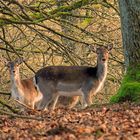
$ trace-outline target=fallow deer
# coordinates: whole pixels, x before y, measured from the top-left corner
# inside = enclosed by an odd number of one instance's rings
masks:
[[[82,98],[83,108],[87,108],[86,107],[91,105],[92,103],[92,98],[101,88],[106,78],[107,72],[107,64],[109,55],[109,51],[112,49],[112,45],[107,45],[109,46],[104,46],[96,48],[97,58],[97,64],[95,67],[85,66],[51,66],[45,67],[39,70],[38,71],[35,75],[34,82],[37,88],[43,95],[42,101],[40,103],[39,108],[40,110],[45,109],[53,100],[53,104],[52,108],[54,111],[59,96],[71,96],[69,97],[78,96],[82,96]],[[76,101],[75,104],[77,103]]]
[[[23,61],[23,59],[18,59],[18,60],[7,62],[6,66],[8,67],[10,73],[11,85],[11,97],[15,100],[23,105],[32,109],[35,109],[35,104],[41,100],[42,98],[42,94],[38,92],[37,93],[36,87],[35,87],[33,82],[33,78],[21,80],[20,76],[20,72],[19,71],[20,65]]]

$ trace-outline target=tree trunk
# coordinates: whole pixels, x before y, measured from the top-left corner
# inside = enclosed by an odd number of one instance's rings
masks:
[[[126,67],[129,67],[131,65],[140,63],[140,1],[138,0],[120,0],[119,2],[121,17],[122,36],[123,40],[123,44],[125,55],[125,61]]]
[[[122,84],[118,92],[118,94],[112,97],[111,102],[117,102],[129,100],[132,101],[140,101],[140,0],[119,0],[119,5],[121,17],[121,25],[123,44],[125,60],[125,63],[126,73],[122,82]]]

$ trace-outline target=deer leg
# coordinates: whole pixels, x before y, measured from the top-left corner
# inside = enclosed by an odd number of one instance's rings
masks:
[[[34,111],[35,107],[35,102],[32,102],[30,106],[32,110],[33,109]]]
[[[53,100],[52,96],[48,95],[47,99],[46,97],[43,97],[43,98],[40,102],[38,106],[38,110],[45,110],[52,101]]]
[[[54,110],[58,100],[59,96],[60,95],[55,95],[54,100],[53,98],[54,101],[52,106],[52,110]]]
[[[48,106],[53,100],[54,94],[55,93],[54,90],[54,86],[51,86],[54,84],[52,84],[48,82],[48,84],[46,81],[46,84],[41,83],[41,80],[40,83],[39,82],[38,87],[39,91],[42,95],[43,96],[41,101],[39,102],[38,107],[39,110],[45,110]]]
[[[92,98],[90,96],[86,95],[85,97],[84,95],[82,102],[83,102],[82,105],[82,109],[84,109],[88,106],[92,105]]]
[[[92,103],[92,95],[91,97],[92,93],[91,95],[92,89],[93,85],[94,86],[92,81],[89,80],[84,86],[82,90],[83,92],[83,97],[82,95],[83,101],[83,108],[87,108],[86,107],[91,105]]]
[[[86,101],[86,94],[83,93],[82,98],[82,109],[85,109],[88,105]]]
[[[86,102],[88,106],[92,105],[92,98],[90,92],[85,98]]]
[[[72,103],[68,106],[70,107],[67,107],[71,109],[75,107],[79,100],[79,96],[74,96],[76,97],[72,97]]]

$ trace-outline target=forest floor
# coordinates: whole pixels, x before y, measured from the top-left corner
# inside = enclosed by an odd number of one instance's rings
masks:
[[[124,104],[103,105],[95,106],[82,110],[73,109],[71,110],[64,108],[59,108],[52,112],[47,111],[43,112],[30,112],[22,114],[23,119],[18,116],[0,115],[0,140],[13,140],[11,139],[18,140],[37,140],[35,139],[42,140],[98,140],[136,140],[140,139],[140,105],[129,103],[122,103]]]

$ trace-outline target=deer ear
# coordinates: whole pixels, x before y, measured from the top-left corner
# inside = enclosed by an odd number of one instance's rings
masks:
[[[89,45],[88,48],[89,46],[89,50],[91,50],[91,51],[96,53],[97,51],[97,47],[95,46]]]
[[[92,51],[96,53],[97,53],[98,48],[95,46],[96,47],[92,47]]]
[[[113,46],[113,44],[109,44],[107,47],[107,50],[110,51],[112,50]]]

